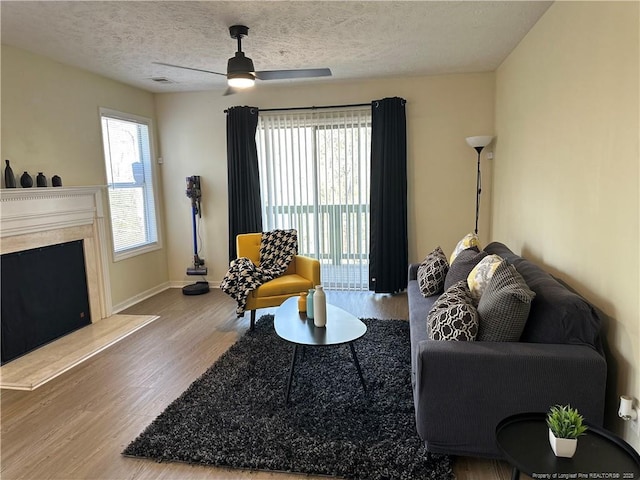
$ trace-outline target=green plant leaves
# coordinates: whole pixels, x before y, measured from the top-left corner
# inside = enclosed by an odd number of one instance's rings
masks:
[[[588,427],[583,424],[583,417],[579,414],[578,410],[573,408],[569,405],[556,405],[551,407],[546,419],[546,423],[553,433],[558,438],[565,438],[574,439],[585,433]]]

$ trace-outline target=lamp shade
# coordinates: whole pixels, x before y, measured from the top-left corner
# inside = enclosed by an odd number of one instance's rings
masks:
[[[466,143],[473,148],[479,148],[477,147],[483,148],[491,142],[494,136],[472,136],[470,137],[466,137]]]

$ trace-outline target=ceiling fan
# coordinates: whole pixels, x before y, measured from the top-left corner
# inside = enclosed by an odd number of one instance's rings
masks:
[[[256,79],[261,80],[273,80],[316,77],[331,76],[333,72],[328,68],[300,69],[276,70],[256,71],[251,58],[246,57],[242,49],[241,41],[243,37],[247,36],[249,28],[243,25],[234,25],[229,27],[230,37],[237,40],[237,50],[234,57],[228,59],[227,74],[201,69],[160,62],[152,62],[155,64],[197,71],[219,75],[226,76],[229,88],[224,95],[235,93],[235,89],[242,89],[252,87]]]

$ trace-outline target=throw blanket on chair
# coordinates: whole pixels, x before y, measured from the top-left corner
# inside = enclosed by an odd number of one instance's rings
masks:
[[[247,299],[250,292],[267,282],[282,275],[286,270],[297,251],[297,230],[275,230],[262,233],[260,248],[260,265],[256,266],[249,258],[245,257],[238,258],[232,261],[229,269],[222,281],[220,286],[221,290],[238,302],[236,313],[241,317],[244,313]]]

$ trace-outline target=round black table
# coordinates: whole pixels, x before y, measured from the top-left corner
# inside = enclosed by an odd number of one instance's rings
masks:
[[[500,422],[496,428],[496,437],[497,445],[513,468],[512,480],[518,480],[522,471],[534,479],[544,478],[551,479],[561,478],[574,479],[640,479],[640,455],[624,440],[601,428],[587,424],[589,428],[585,435],[579,437],[576,452],[572,458],[556,457],[549,443],[545,413],[524,413],[508,417]]]
[[[325,327],[316,327],[312,319],[307,319],[306,314],[298,311],[298,297],[290,297],[275,311],[274,327],[278,336],[294,345],[286,390],[285,402],[289,402],[290,390],[299,346],[310,346],[319,347],[345,344],[349,345],[354,363],[366,394],[366,386],[353,344],[354,341],[362,337],[367,332],[367,327],[360,319],[334,305],[326,304],[327,321]]]

